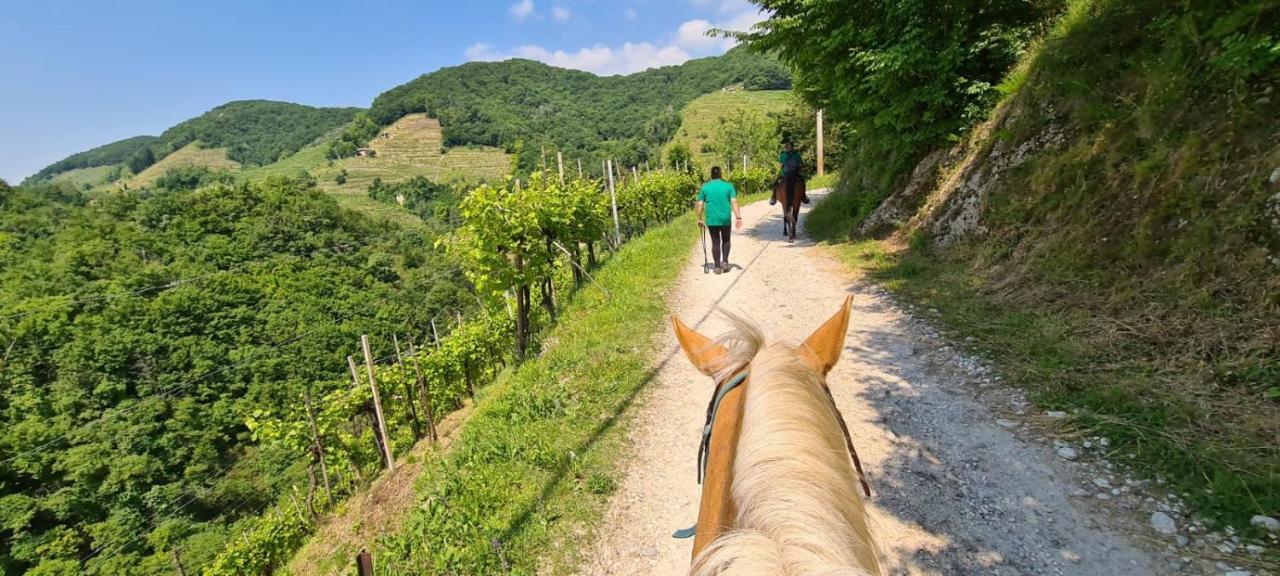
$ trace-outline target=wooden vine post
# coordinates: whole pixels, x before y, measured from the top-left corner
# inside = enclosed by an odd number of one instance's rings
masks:
[[[413,391],[408,379],[408,374],[406,370],[401,351],[401,347],[397,335],[393,334],[393,341],[395,349],[397,361],[401,375],[404,379],[404,391],[411,418],[413,432],[415,441],[422,437],[420,421],[417,412]]]
[[[609,161],[609,168],[607,171],[609,178],[608,182],[611,199],[612,213],[614,224],[614,246],[615,250],[621,244],[620,235],[620,222],[618,212],[616,191],[611,161]]]
[[[581,158],[577,158],[577,171],[578,179],[581,180],[583,176],[582,162]]]
[[[304,389],[304,396],[307,414],[313,439],[313,443],[317,458],[319,462],[323,484],[328,498],[332,504],[333,498],[327,467],[325,460],[325,451],[322,439],[319,432],[314,412],[310,388]]]
[[[409,354],[413,361],[415,370],[416,380],[420,395],[424,404],[423,408],[426,416],[428,429],[430,437],[434,444],[438,439],[434,417],[434,412],[431,393],[423,376],[420,365],[420,356],[412,335],[410,335],[409,344]]]
[[[557,164],[560,184],[563,185],[565,180],[564,179],[564,169],[562,152],[557,150]]]
[[[385,453],[381,436],[379,435],[377,425],[373,414],[366,412],[370,426],[373,431],[373,436],[376,447],[380,455]],[[358,389],[361,385],[358,370],[353,356],[348,355],[347,359],[353,380],[353,386]],[[357,424],[354,433],[357,437],[362,434]]]
[[[388,434],[376,380],[373,358],[367,335],[361,335],[361,344],[366,364],[368,380],[372,391],[374,406],[378,429],[383,439],[383,451],[388,471],[394,471],[394,461],[392,445],[392,441]]]

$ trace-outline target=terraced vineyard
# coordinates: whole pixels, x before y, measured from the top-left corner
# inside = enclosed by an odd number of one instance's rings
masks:
[[[368,144],[377,156],[346,158],[331,162],[326,158],[324,145],[310,146],[277,163],[244,171],[241,177],[248,181],[275,175],[290,176],[307,173],[316,178],[319,187],[347,207],[404,222],[416,221],[415,217],[392,206],[372,200],[366,194],[375,177],[389,183],[423,175],[436,182],[447,182],[454,179],[479,180],[500,178],[506,175],[511,165],[510,156],[500,149],[487,147],[461,147],[444,150],[440,122],[423,114],[409,114],[384,129]],[[339,185],[337,177],[345,171],[345,181]]]
[[[766,91],[722,90],[698,97],[683,108],[681,126],[674,137],[674,141],[682,142],[688,145],[696,160],[704,166],[710,166],[714,159],[714,154],[704,150],[704,146],[709,145],[716,137],[718,126],[723,118],[739,110],[748,110],[763,114],[785,111],[791,104],[791,92],[787,90]]]
[[[202,148],[199,142],[193,142],[167,156],[126,181],[129,188],[138,188],[148,186],[167,172],[172,169],[194,166],[201,166],[213,169],[236,171],[240,169],[240,164],[227,158],[226,150],[222,148]]]

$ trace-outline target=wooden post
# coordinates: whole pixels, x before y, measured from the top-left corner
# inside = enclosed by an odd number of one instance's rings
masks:
[[[395,349],[397,361],[401,375],[405,378],[404,385],[405,395],[409,409],[415,442],[421,438],[421,428],[413,395],[413,391],[408,379],[408,374],[403,361],[401,350],[397,335],[393,334],[393,341]]]
[[[359,387],[360,385],[358,371],[354,359],[352,355],[348,355],[347,359],[353,382],[354,387]]]
[[[650,169],[650,165],[648,160],[646,160],[645,163],[645,169],[647,175],[651,170]]]
[[[307,414],[320,466],[323,484],[331,504],[333,501],[331,487],[325,459],[325,452],[323,442],[319,433],[317,424],[314,413],[311,394],[308,387],[304,392],[304,396]]]
[[[430,437],[433,443],[438,440],[434,418],[432,399],[429,388],[422,374],[420,366],[420,358],[412,335],[410,335],[409,348],[409,353],[414,362],[415,373],[420,395],[424,403],[424,410],[426,414],[427,421]]]
[[[581,180],[583,176],[582,161],[580,157],[577,160],[577,171],[578,179]]]
[[[816,163],[816,171],[818,176],[824,175],[824,145],[823,110],[819,109],[816,113],[816,152],[817,156]]]
[[[438,334],[436,323],[433,317],[430,322],[432,330],[434,343],[437,349],[440,349],[441,346],[440,341]]]
[[[378,432],[374,416],[366,412],[370,426],[373,432],[373,437],[377,450],[380,454],[385,453],[383,445],[382,439]],[[353,386],[357,388],[361,386],[357,368],[353,356],[348,355],[347,359],[353,380]],[[362,435],[361,424],[358,423],[358,416],[352,418],[353,434],[358,437]],[[354,468],[358,476],[363,476],[358,467]]]
[[[559,178],[561,184],[564,185],[564,174],[563,157],[561,151],[557,151],[557,162]]]
[[[742,169],[745,173],[748,167],[748,155],[744,154],[742,158]]]
[[[394,461],[392,445],[392,441],[388,434],[375,375],[373,359],[367,335],[361,335],[361,345],[365,360],[369,384],[372,391],[376,418],[379,431],[383,439],[383,450],[387,463],[387,470],[394,471]]]
[[[611,161],[610,161],[608,173],[609,175],[609,189],[611,197],[612,213],[615,226],[614,243],[615,248],[620,245],[620,222],[618,213],[616,193]]]
[[[176,548],[171,550],[174,567],[177,575],[180,576],[186,576],[186,572],[180,557],[179,552]]]
[[[373,561],[370,553],[362,549],[360,553],[357,556],[357,570],[358,576],[374,576]]]
[[[638,182],[639,179],[637,167],[632,165],[631,170],[633,175],[633,179]]]

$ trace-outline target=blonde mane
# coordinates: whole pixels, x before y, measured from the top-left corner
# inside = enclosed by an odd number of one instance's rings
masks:
[[[751,375],[746,387],[745,407],[733,470],[732,497],[736,512],[735,528],[716,539],[695,558],[692,573],[696,575],[840,575],[857,576],[881,574],[878,556],[869,531],[857,476],[850,461],[841,428],[826,392],[824,379],[798,355],[798,346],[782,343],[769,343],[758,326],[737,316],[729,315],[737,330],[717,340],[731,351],[718,370],[720,381],[751,362]]]

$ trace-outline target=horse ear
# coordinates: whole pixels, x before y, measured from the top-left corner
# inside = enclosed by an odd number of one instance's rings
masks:
[[[677,339],[681,347],[692,364],[702,373],[709,376],[713,376],[729,352],[724,346],[716,343],[712,340],[688,327],[677,316],[672,316],[672,322]]]
[[[845,300],[840,310],[828,320],[806,339],[804,346],[805,356],[821,374],[826,375],[834,366],[837,362],[843,349],[850,317],[853,298],[851,294]]]

